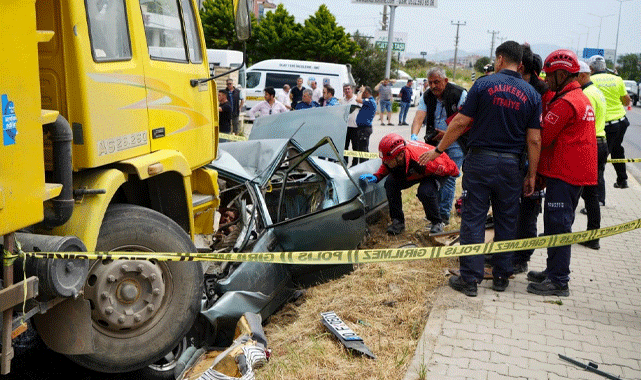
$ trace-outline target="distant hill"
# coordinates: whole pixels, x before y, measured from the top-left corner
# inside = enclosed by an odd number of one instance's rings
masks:
[[[540,55],[544,60],[552,51],[562,48],[558,46],[549,44],[531,44],[531,48],[533,52]],[[437,62],[449,60],[454,58],[454,50],[447,50],[425,55],[425,60]],[[472,55],[476,55],[487,56],[489,53],[489,47],[486,49],[481,49],[470,52],[458,49],[458,57],[464,57]],[[422,58],[424,57],[417,53],[407,53],[406,58]]]

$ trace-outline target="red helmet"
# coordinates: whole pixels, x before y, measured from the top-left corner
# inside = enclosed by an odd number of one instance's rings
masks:
[[[580,67],[578,58],[574,52],[570,50],[564,49],[560,49],[551,53],[546,59],[543,66],[543,71],[547,74],[551,73],[558,70],[564,70],[570,73],[575,74],[579,72]]]
[[[390,133],[382,138],[379,144],[379,156],[382,158],[383,162],[387,162],[393,159],[405,149],[406,144],[405,139],[401,136],[395,133]]]

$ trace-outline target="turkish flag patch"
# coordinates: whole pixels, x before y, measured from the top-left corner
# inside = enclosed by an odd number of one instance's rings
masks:
[[[545,117],[545,121],[546,121],[551,124],[555,124],[559,119],[559,116],[557,115],[552,112],[548,112]]]

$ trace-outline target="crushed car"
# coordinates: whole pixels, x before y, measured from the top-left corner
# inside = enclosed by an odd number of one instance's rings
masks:
[[[214,219],[214,234],[200,237],[201,250],[216,252],[267,252],[340,250],[357,248],[367,232],[367,221],[373,219],[387,204],[384,183],[370,184],[358,180],[361,174],[374,172],[381,164],[380,159],[371,159],[348,169],[343,161],[343,151],[349,106],[335,106],[298,111],[258,118],[254,123],[247,141],[226,142],[219,144],[218,158],[207,166],[218,171],[221,203]],[[184,346],[211,347],[228,347],[234,343],[236,323],[246,313],[255,313],[265,320],[285,303],[302,287],[343,275],[353,270],[353,265],[295,265],[253,262],[214,262],[205,267],[205,294],[200,317],[186,340],[162,362],[150,367],[158,373],[177,370],[175,363],[187,363],[194,350],[186,350]]]

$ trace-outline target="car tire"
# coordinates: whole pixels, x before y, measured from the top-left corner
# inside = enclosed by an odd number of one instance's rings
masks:
[[[178,345],[188,332],[200,310],[203,279],[202,266],[197,262],[176,262],[149,260],[138,261],[101,260],[93,262],[85,286],[85,297],[91,302],[92,316],[94,354],[70,355],[71,360],[91,370],[114,373],[138,370],[158,361]],[[159,212],[135,205],[118,204],[108,207],[99,233],[96,251],[167,252],[197,252],[188,234],[175,222]],[[125,291],[123,286],[134,284]]]

